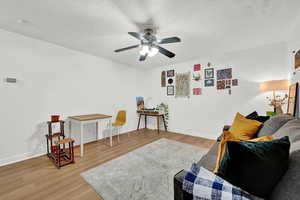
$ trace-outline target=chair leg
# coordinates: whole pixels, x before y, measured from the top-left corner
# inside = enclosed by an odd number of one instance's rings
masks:
[[[120,141],[120,127],[117,127],[118,140],[119,143]]]

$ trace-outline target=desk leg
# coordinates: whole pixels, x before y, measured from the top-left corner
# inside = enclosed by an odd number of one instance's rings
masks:
[[[84,150],[83,147],[84,149],[83,144],[83,123],[80,123],[80,152],[81,158],[82,156],[83,158]]]
[[[110,118],[109,121],[109,125],[110,139],[110,145],[112,148],[112,122]]]
[[[137,129],[138,132],[140,126],[141,114],[139,114],[139,119]]]
[[[99,135],[101,131],[100,130],[100,121],[97,121],[96,124],[96,140],[99,140]]]
[[[145,113],[144,117],[145,115],[145,129],[147,129],[147,115]]]
[[[71,131],[72,127],[72,122],[71,121],[73,120],[70,120],[69,123],[69,138],[71,138],[71,133],[72,129]]]
[[[159,135],[159,129],[160,125],[159,122],[160,120],[158,115],[157,118],[157,131]]]
[[[163,122],[164,124],[165,130],[167,133],[167,128],[165,119],[164,115],[162,115]]]

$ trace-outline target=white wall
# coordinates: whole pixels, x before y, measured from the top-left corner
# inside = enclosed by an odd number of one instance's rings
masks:
[[[287,66],[287,56],[286,52],[287,48],[285,43],[277,43],[256,48],[227,54],[210,58],[201,58],[188,62],[178,64],[168,67],[159,67],[147,72],[149,86],[146,88],[151,88],[152,93],[148,99],[147,106],[151,107],[163,102],[167,103],[169,107],[170,118],[169,123],[169,129],[175,132],[184,133],[207,138],[216,138],[221,132],[223,125],[231,123],[236,112],[240,112],[243,114],[248,114],[256,109],[262,116],[268,111],[273,109],[267,105],[266,97],[271,93],[263,93],[259,91],[259,82],[269,80],[274,80],[287,79],[289,74],[289,70]],[[160,79],[161,71],[171,69],[175,69],[176,72],[185,72],[193,70],[193,65],[199,63],[205,66],[208,61],[212,63],[215,70],[229,67],[233,67],[233,78],[239,79],[239,87],[232,87],[232,95],[228,95],[228,90],[221,91],[216,89],[216,87],[205,87],[202,80],[200,84],[192,80],[192,85],[201,87],[203,95],[199,96],[195,96],[191,95],[191,99],[170,97],[166,95],[166,88],[160,87]],[[155,127],[155,121],[152,121],[152,126]]]
[[[63,119],[73,115],[95,113],[101,113],[115,116],[118,109],[126,109],[128,112],[128,121],[123,130],[124,132],[136,129],[135,96],[143,95],[143,88],[141,84],[142,78],[142,72],[136,69],[109,61],[71,50],[58,46],[5,31],[0,31],[0,79],[1,77],[0,87],[0,165],[45,153],[46,148],[45,137],[47,130],[45,122],[50,119],[50,114],[60,114]],[[85,127],[85,140],[88,141],[95,139],[95,125]],[[17,84],[8,84],[3,81],[7,77],[14,77],[18,80]],[[78,141],[78,127],[75,127],[74,134],[75,140]]]

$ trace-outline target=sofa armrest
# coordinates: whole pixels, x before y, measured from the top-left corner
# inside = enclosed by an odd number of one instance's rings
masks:
[[[186,192],[182,189],[184,177],[186,173],[185,170],[181,170],[181,171],[177,173],[174,177],[174,200],[192,200],[193,198],[194,197],[190,194]]]

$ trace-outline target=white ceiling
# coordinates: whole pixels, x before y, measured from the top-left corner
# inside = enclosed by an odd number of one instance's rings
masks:
[[[257,46],[286,40],[291,31],[300,10],[300,0],[184,0],[53,0],[0,0],[0,28],[60,45],[66,47],[109,59],[132,66],[143,67],[149,67],[167,65],[199,57],[205,57],[218,53],[250,48]],[[178,36],[182,39],[182,43],[161,45],[177,54],[173,59],[160,55],[147,59],[145,63],[138,62],[138,49],[134,49],[120,53],[113,53],[114,49],[125,47],[129,45],[138,44],[138,41],[126,33],[130,31],[139,31],[144,24],[152,24],[158,28],[157,34],[159,38],[174,36]],[[29,23],[18,23],[18,19],[24,19]]]

